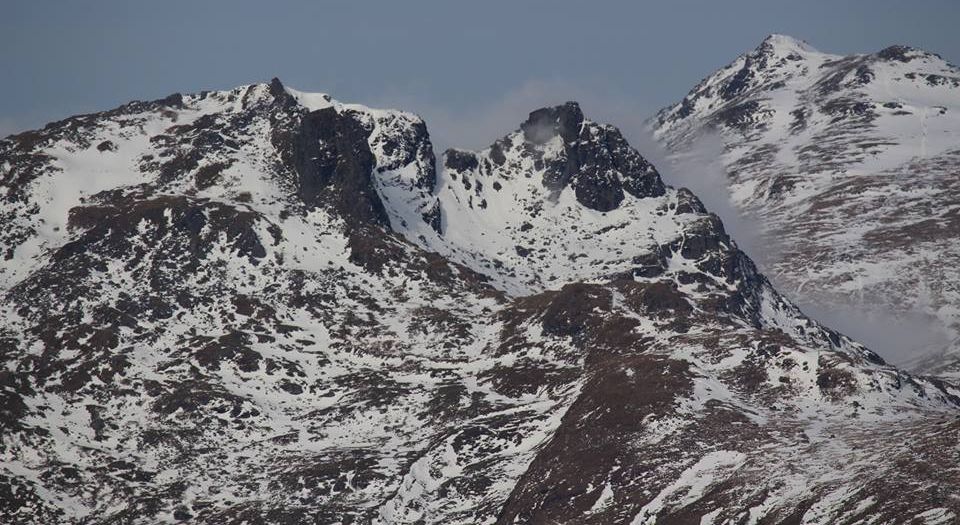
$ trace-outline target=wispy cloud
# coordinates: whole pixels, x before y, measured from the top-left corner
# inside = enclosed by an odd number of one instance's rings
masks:
[[[503,135],[518,128],[529,112],[542,107],[557,105],[569,101],[578,101],[588,119],[615,124],[626,132],[641,131],[644,116],[656,109],[643,104],[645,98],[642,92],[630,94],[621,92],[601,81],[529,80],[489,101],[459,106],[443,105],[412,93],[390,94],[374,97],[373,104],[382,107],[391,107],[415,112],[425,119],[438,152],[449,147],[469,149],[482,149]]]
[[[868,305],[854,300],[838,303],[819,302],[813,297],[801,294],[796,299],[800,307],[805,313],[826,325],[847,335],[871,348],[891,363],[898,364],[906,364],[923,356],[939,353],[949,345],[954,337],[948,330],[943,321],[918,309],[906,313],[892,310],[875,305]]]
[[[644,128],[633,137],[634,146],[657,167],[665,182],[674,186],[688,188],[702,201],[707,209],[720,217],[727,232],[740,248],[751,257],[761,270],[779,258],[779,254],[771,251],[770,243],[765,242],[764,230],[758,222],[732,203],[726,172],[719,159],[724,150],[724,144],[719,136],[708,134],[703,135],[682,154],[670,154],[650,135],[648,129]]]
[[[387,105],[415,111],[425,118],[438,151],[451,147],[480,149],[517,127],[531,110],[576,99],[579,103],[588,119],[617,125],[635,148],[656,165],[666,183],[691,189],[703,202],[707,209],[720,217],[727,231],[741,249],[751,257],[779,290],[813,318],[862,342],[891,362],[903,363],[949,343],[951,337],[938,319],[919,313],[895,312],[864,303],[859,297],[840,298],[828,303],[815,294],[827,291],[807,290],[800,292],[779,282],[773,269],[783,256],[767,240],[763,225],[734,204],[730,196],[727,175],[719,159],[725,148],[720,137],[707,134],[681,155],[669,154],[650,134],[645,120],[658,109],[645,101],[642,93],[623,93],[597,82],[529,81],[490,103],[460,108],[442,107],[414,97],[396,97],[383,99]]]
[[[648,135],[638,134],[635,144],[660,170],[665,181],[673,185],[688,187],[702,200],[707,208],[721,218],[727,231],[742,250],[748,254],[779,291],[800,307],[803,312],[827,326],[843,333],[864,344],[894,364],[905,364],[925,355],[942,351],[956,336],[946,326],[943,320],[929,314],[930,309],[919,305],[911,311],[897,311],[881,306],[883,300],[867,301],[859,293],[840,297],[830,290],[820,290],[810,287],[800,290],[787,286],[773,269],[783,261],[784,254],[777,250],[778,244],[770,241],[762,223],[734,204],[729,193],[728,176],[720,161],[725,146],[719,136],[706,134],[693,144],[682,155],[668,154]]]

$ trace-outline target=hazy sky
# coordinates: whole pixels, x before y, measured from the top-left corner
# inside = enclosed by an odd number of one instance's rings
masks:
[[[535,106],[579,98],[589,116],[625,126],[682,97],[699,79],[757,45],[767,33],[778,32],[802,38],[821,50],[842,53],[875,51],[894,43],[905,43],[937,52],[953,62],[960,62],[960,1],[672,1],[667,2],[461,1],[306,2],[190,1],[137,2],[129,1],[62,2],[31,0],[4,2],[0,26],[0,133],[40,126],[49,120],[113,107],[132,99],[154,99],[171,93],[227,88],[277,77],[300,90],[328,92],[340,100],[407,109],[425,115],[437,142],[479,147],[515,125]]]

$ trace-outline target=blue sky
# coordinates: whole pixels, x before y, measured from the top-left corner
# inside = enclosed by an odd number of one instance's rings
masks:
[[[578,98],[588,115],[629,128],[660,107],[678,99],[701,78],[755,46],[770,32],[800,37],[821,50],[839,53],[875,51],[898,42],[934,51],[955,63],[960,62],[960,1],[707,1],[631,2],[501,1],[309,2],[188,1],[140,2],[121,1],[73,2],[32,0],[5,3],[0,23],[0,133],[31,128],[68,115],[111,108],[132,99],[154,99],[171,93],[227,88],[277,77],[301,90],[328,92],[340,100],[407,109],[425,115],[437,141],[479,147],[517,124],[529,109]]]

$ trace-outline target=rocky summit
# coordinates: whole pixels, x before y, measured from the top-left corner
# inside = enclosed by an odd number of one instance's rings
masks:
[[[936,379],[913,376],[884,363],[873,351],[808,318],[773,287],[693,193],[668,186],[616,128],[589,120],[575,102],[536,110],[514,130],[481,151],[449,150],[436,159],[424,121],[411,114],[338,102],[327,95],[298,92],[276,81],[226,91],[179,95],[68,119],[0,140],[0,523],[396,524],[553,523],[596,524],[951,523],[960,517],[960,391]],[[782,69],[777,78],[824,70],[804,46],[781,57],[774,41],[723,87],[708,86],[722,100],[741,100],[756,87],[759,64]],[[879,77],[889,64],[928,64],[928,56],[897,49],[847,63],[854,79],[841,75],[822,89]],[[838,104],[832,118],[860,120],[901,117],[854,100]],[[662,122],[681,122],[704,104],[692,97]],[[742,110],[728,121],[753,125],[767,110]],[[814,130],[822,114],[803,114],[804,129]]]
[[[767,252],[779,254],[764,263],[787,292],[805,296],[810,303],[850,306],[891,322],[919,317],[929,319],[921,332],[941,332],[940,338],[913,337],[911,352],[917,369],[960,381],[960,245],[956,242],[960,229],[960,69],[932,53],[898,44],[870,54],[836,55],[820,52],[801,40],[773,34],[756,48],[703,80],[675,105],[666,108],[650,121],[656,137],[679,158],[694,154],[717,137],[720,143],[719,161],[727,176],[732,201],[767,235]]]

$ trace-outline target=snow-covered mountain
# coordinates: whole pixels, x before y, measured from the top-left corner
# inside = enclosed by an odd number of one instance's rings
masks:
[[[935,348],[915,348],[911,351],[948,351],[927,361],[926,371],[960,372],[960,244],[956,243],[960,227],[960,69],[932,53],[896,45],[873,54],[842,56],[823,53],[796,39],[774,34],[755,49],[703,80],[680,103],[662,110],[652,121],[656,137],[679,157],[696,153],[705,137],[718,136],[723,144],[722,164],[728,174],[732,200],[764,229],[779,256],[768,263],[771,272],[788,292],[806,295],[812,303],[849,305],[902,318],[921,315],[935,319],[932,330],[942,327],[945,335]]]
[[[0,309],[0,521],[14,523],[773,523],[950,522],[958,517],[960,400],[951,386],[899,372],[861,345],[809,319],[777,292],[692,193],[664,185],[657,171],[612,127],[589,121],[574,102],[535,111],[519,127],[481,152],[450,150],[436,163],[425,124],[415,115],[337,102],[326,95],[301,93],[274,82],[131,104],[103,113],[75,117],[0,141],[0,212],[4,252]]]

